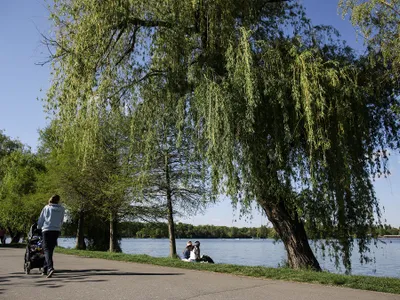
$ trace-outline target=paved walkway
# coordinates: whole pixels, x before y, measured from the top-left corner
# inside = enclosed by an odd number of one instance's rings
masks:
[[[373,300],[400,299],[400,295],[396,295],[364,291],[337,287],[250,278],[214,273],[121,262],[97,259],[85,258],[59,254],[55,253],[55,262],[56,272],[53,278],[47,279],[39,275],[38,269],[33,269],[30,275],[25,275],[23,271],[23,260],[25,249],[0,248],[0,299],[15,300],[30,300],[34,299],[47,300],[54,300],[58,299],[67,300],[93,299],[100,300],[147,300],[164,299],[185,300],[191,298],[198,300],[220,300],[224,299],[235,300],[270,300],[314,300],[352,299]]]

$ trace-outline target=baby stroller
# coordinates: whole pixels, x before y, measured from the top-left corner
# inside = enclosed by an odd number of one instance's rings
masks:
[[[42,247],[42,234],[41,230],[37,228],[37,223],[33,223],[28,234],[28,238],[25,255],[24,260],[24,268],[25,274],[30,274],[30,270],[35,268],[39,268],[39,269],[43,268],[45,259],[44,255],[44,251]]]

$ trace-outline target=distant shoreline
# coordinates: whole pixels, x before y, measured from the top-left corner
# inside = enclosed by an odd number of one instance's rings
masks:
[[[396,238],[400,239],[400,235],[382,235],[384,236],[379,236],[379,238],[395,238],[398,239]]]

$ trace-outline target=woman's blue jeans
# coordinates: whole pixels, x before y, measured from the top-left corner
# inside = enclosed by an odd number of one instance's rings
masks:
[[[57,244],[57,240],[61,232],[57,231],[43,231],[42,236],[43,234],[43,246],[45,258],[44,266],[43,268],[45,272],[54,269],[53,262],[53,255],[54,249]]]

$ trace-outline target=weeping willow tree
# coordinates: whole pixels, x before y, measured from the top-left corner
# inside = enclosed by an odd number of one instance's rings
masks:
[[[158,86],[148,83],[162,79],[167,92],[175,94],[164,104],[178,112],[177,129],[183,123],[193,128],[191,132],[198,152],[210,167],[214,194],[226,193],[233,201],[249,207],[254,200],[263,209],[285,246],[290,266],[294,268],[309,267],[320,271],[319,264],[310,248],[304,226],[312,230],[324,229],[328,236],[337,238],[332,241],[338,258],[350,269],[350,255],[353,245],[352,237],[356,233],[361,254],[367,249],[367,231],[379,214],[378,202],[374,193],[370,175],[382,171],[376,161],[370,159],[377,149],[398,147],[398,123],[389,107],[397,102],[391,84],[376,80],[383,67],[370,65],[368,58],[356,57],[350,49],[335,39],[328,27],[312,27],[301,8],[294,1],[230,0],[154,1],[150,0],[110,1],[87,0],[75,1],[59,0],[53,6],[54,36],[48,42],[57,49],[52,58],[55,79],[48,95],[48,107],[60,120],[66,136],[73,130],[85,130],[85,139],[70,139],[87,157],[93,151],[90,140],[97,134],[95,116],[107,109],[111,102],[138,118],[147,119],[148,123],[158,124],[163,114],[136,113],[138,104],[149,101],[148,94]],[[154,144],[154,135],[145,135],[142,143]],[[88,104],[99,111],[92,116],[86,113]],[[154,150],[143,154],[151,160]]]

